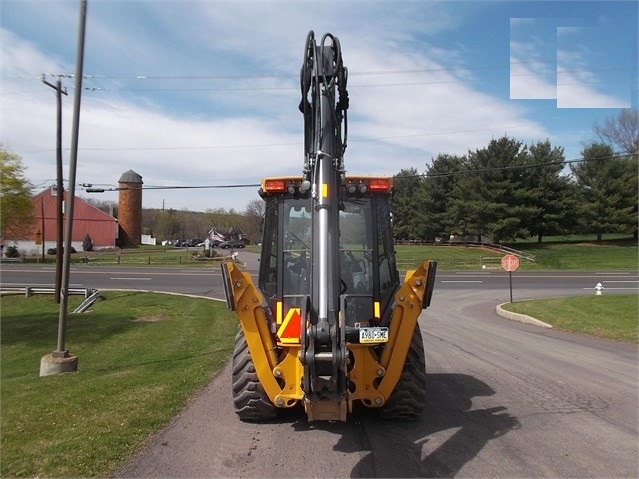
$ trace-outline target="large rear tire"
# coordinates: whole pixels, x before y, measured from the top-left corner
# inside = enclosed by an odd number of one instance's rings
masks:
[[[232,387],[234,411],[242,421],[253,422],[265,421],[273,419],[277,416],[277,409],[270,400],[258,379],[255,368],[242,328],[238,327],[235,339],[234,353],[232,360]]]
[[[410,420],[420,416],[423,412],[426,399],[426,380],[425,357],[422,335],[418,324],[416,324],[411,343],[403,369],[401,376],[394,390],[386,404],[381,410],[380,414],[384,419],[403,420]]]

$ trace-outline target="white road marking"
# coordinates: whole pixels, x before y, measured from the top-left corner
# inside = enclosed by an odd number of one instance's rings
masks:
[[[150,280],[153,278],[145,277],[138,278],[132,277],[111,277],[110,280],[126,280],[143,281]]]
[[[483,280],[443,280],[440,282],[445,283],[483,283]]]

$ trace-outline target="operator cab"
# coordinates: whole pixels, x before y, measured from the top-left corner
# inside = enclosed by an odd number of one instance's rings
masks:
[[[395,261],[390,210],[390,200],[392,183],[390,178],[350,178],[346,177],[341,188],[339,207],[339,258],[332,258],[338,265],[339,285],[339,306],[347,329],[371,326],[387,325],[390,318],[389,304],[400,283]],[[277,325],[281,325],[293,311],[300,311],[305,297],[311,294],[313,222],[312,215],[313,200],[309,188],[305,188],[301,178],[264,179],[260,193],[266,202],[262,252],[259,277],[259,287],[264,294]]]

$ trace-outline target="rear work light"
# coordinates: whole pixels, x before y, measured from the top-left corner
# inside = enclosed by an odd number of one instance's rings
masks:
[[[371,191],[380,192],[390,192],[392,186],[392,182],[390,178],[371,178],[370,180],[369,187]]]
[[[367,192],[374,193],[390,193],[392,188],[392,179],[384,177],[347,177],[344,182],[347,193],[351,195],[358,194],[363,194]]]

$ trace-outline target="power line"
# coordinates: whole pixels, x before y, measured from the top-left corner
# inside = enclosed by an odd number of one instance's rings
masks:
[[[276,143],[233,145],[215,145],[171,147],[88,147],[78,148],[82,151],[164,151],[187,150],[224,149],[235,149],[260,148],[290,146],[300,146],[302,142],[291,142],[287,143]],[[526,127],[536,123],[520,123],[522,124],[504,125],[499,125],[481,129],[455,130],[411,134],[368,138],[357,139],[351,140],[351,143],[400,139],[424,137],[430,137],[442,135],[452,135],[481,132],[483,131],[508,130]],[[50,150],[36,150],[28,153],[42,153]]]
[[[220,185],[185,185],[177,186],[173,185],[169,186],[144,186],[139,189],[143,190],[174,190],[197,189],[229,189],[255,187],[261,186],[261,183],[248,183],[246,184]],[[83,185],[81,186],[86,186],[85,191],[88,193],[99,193],[116,191],[129,190],[129,188],[111,187],[113,188],[98,188],[91,186]]]
[[[289,79],[297,78],[296,74],[206,74],[198,75],[84,75],[82,79],[95,80],[176,81],[232,80],[279,79]],[[257,86],[205,87],[162,87],[158,88],[106,86],[84,86],[83,90],[95,92],[127,91],[142,92],[166,92],[239,91],[280,91],[299,90],[299,86]],[[357,76],[408,75],[425,73],[452,72],[472,72],[504,69],[514,65],[525,64],[553,64],[553,62],[537,61],[531,61],[513,62],[507,65],[465,67],[461,66],[400,70],[349,72],[349,77]],[[361,84],[351,83],[350,88],[370,88],[411,86],[445,84],[456,84],[471,83],[479,80],[474,78],[450,78],[452,79],[436,80]],[[555,71],[508,74],[508,78],[515,77],[547,76],[553,73],[577,73],[630,72],[631,67],[617,67],[613,68],[580,68]],[[37,76],[47,76],[71,79],[76,75],[70,74],[62,74],[45,73],[31,75],[5,76],[4,79],[32,79]],[[575,82],[557,83],[558,86],[593,84],[601,84],[596,81],[582,82]],[[482,78],[481,81],[501,80],[501,76],[491,78]],[[622,78],[613,83],[626,83]],[[17,92],[4,93],[5,95]]]
[[[227,80],[250,79],[267,79],[298,78],[299,73],[282,73],[278,74],[260,73],[248,74],[213,74],[191,75],[155,75],[147,74],[125,75],[83,75],[84,79],[135,80]],[[360,76],[403,75],[407,74],[438,73],[456,71],[468,72],[490,70],[502,70],[517,65],[542,65],[557,66],[557,60],[544,61],[540,60],[510,62],[509,64],[478,66],[458,66],[395,70],[349,71],[349,77]],[[631,71],[631,66],[618,66],[620,67],[562,69],[561,73],[620,71]],[[74,74],[60,74],[44,73],[43,75],[57,76],[63,78],[73,78]],[[523,73],[512,76],[526,76],[531,74]]]
[[[496,167],[483,168],[479,168],[439,173],[426,173],[414,175],[395,175],[394,177],[399,179],[406,178],[439,178],[450,177],[465,174],[474,174],[507,170],[522,169],[529,169],[546,166],[566,166],[570,164],[591,161],[601,161],[611,159],[617,159],[628,158],[632,155],[628,155],[621,153],[616,153],[610,156],[597,158],[580,158],[576,159],[552,161],[532,164],[520,165],[508,165]]]
[[[627,158],[628,155],[617,153],[608,157],[594,158],[583,158],[545,162],[525,165],[510,165],[498,167],[469,169],[465,170],[431,174],[403,175],[402,176],[394,175],[395,179],[412,178],[436,178],[449,177],[464,174],[476,174],[496,171],[516,169],[529,169],[538,167],[554,165],[557,166],[565,166],[569,164],[587,161],[600,161],[610,159]],[[155,186],[143,186],[141,190],[176,190],[199,189],[219,189],[252,188],[261,186],[261,183],[247,183],[245,184],[198,185],[166,186],[161,185]],[[98,193],[125,190],[129,188],[96,188],[88,187],[85,191],[92,193]]]
[[[156,190],[163,189],[161,190],[182,189],[231,189],[236,188],[257,187],[261,186],[261,183],[249,183],[247,184],[223,185],[208,185],[186,186],[152,186],[142,187],[142,189],[152,190]]]
[[[275,147],[284,146],[297,146],[301,145],[301,142],[295,142],[293,143],[283,143],[261,144],[235,145],[224,145],[202,146],[169,147],[91,147],[79,148],[83,151],[148,151],[152,150],[156,151],[158,150],[162,151],[187,150],[218,149],[255,148]]]
[[[125,80],[148,81],[169,81],[217,80],[284,79],[289,78],[294,79],[298,78],[298,73],[281,73],[277,74],[265,73],[248,73],[244,74],[212,74],[190,75],[163,75],[143,74],[125,75],[89,74],[83,75],[83,79],[96,80]],[[557,66],[557,60],[531,60],[512,62],[505,64],[478,66],[456,66],[395,70],[349,71],[349,77],[362,77],[396,75],[410,75],[426,73],[467,72],[510,69],[514,65],[540,65]],[[617,67],[597,68],[582,68],[562,69],[559,73],[608,72],[631,71],[631,66],[621,66]],[[48,76],[72,79],[76,75],[64,73],[43,73],[36,76]],[[16,79],[32,79],[35,75],[19,75],[15,77],[4,77]],[[537,76],[538,72],[512,74],[509,76]],[[467,81],[454,79],[445,81],[453,83],[459,81]],[[383,84],[381,85],[360,85],[363,86],[382,86],[394,84]]]

